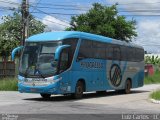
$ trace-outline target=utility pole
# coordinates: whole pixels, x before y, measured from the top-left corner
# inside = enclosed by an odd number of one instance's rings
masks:
[[[22,0],[21,12],[22,14],[22,34],[21,45],[24,45],[25,41],[25,40],[28,36],[29,22],[28,23],[29,16],[28,18],[29,12],[29,4],[28,0]]]

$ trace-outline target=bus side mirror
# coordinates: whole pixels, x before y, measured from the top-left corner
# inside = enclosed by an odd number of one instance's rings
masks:
[[[16,53],[24,48],[24,46],[19,46],[15,48],[12,50],[11,57],[13,62],[15,58],[15,55]]]
[[[70,47],[70,45],[62,45],[58,47],[55,52],[54,61],[58,61],[60,57],[61,51],[66,48]]]

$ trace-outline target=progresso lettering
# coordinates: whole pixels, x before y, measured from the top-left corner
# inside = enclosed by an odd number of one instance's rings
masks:
[[[103,63],[95,62],[81,62],[80,65],[82,68],[102,68],[103,67]]]

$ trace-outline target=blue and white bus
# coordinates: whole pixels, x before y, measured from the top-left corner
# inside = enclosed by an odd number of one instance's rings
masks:
[[[95,91],[118,90],[123,91],[126,93],[130,93],[130,89],[139,87],[143,86],[144,74],[144,49],[137,45],[114,39],[98,35],[83,32],[69,31],[63,31],[61,32],[51,32],[39,34],[29,37],[25,42],[25,46],[20,46],[16,48],[12,51],[12,57],[14,60],[15,53],[20,50],[22,50],[20,61],[19,69],[18,82],[18,88],[19,92],[26,93],[38,93],[44,98],[49,98],[53,94],[70,94],[77,98],[81,98],[84,92]]]

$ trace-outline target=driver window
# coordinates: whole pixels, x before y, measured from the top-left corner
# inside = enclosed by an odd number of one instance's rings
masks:
[[[61,54],[60,61],[60,70],[59,68],[60,72],[60,73],[66,70],[67,68],[68,70],[69,65],[69,61],[68,63],[69,59],[69,56],[67,51],[65,50],[63,50]]]

